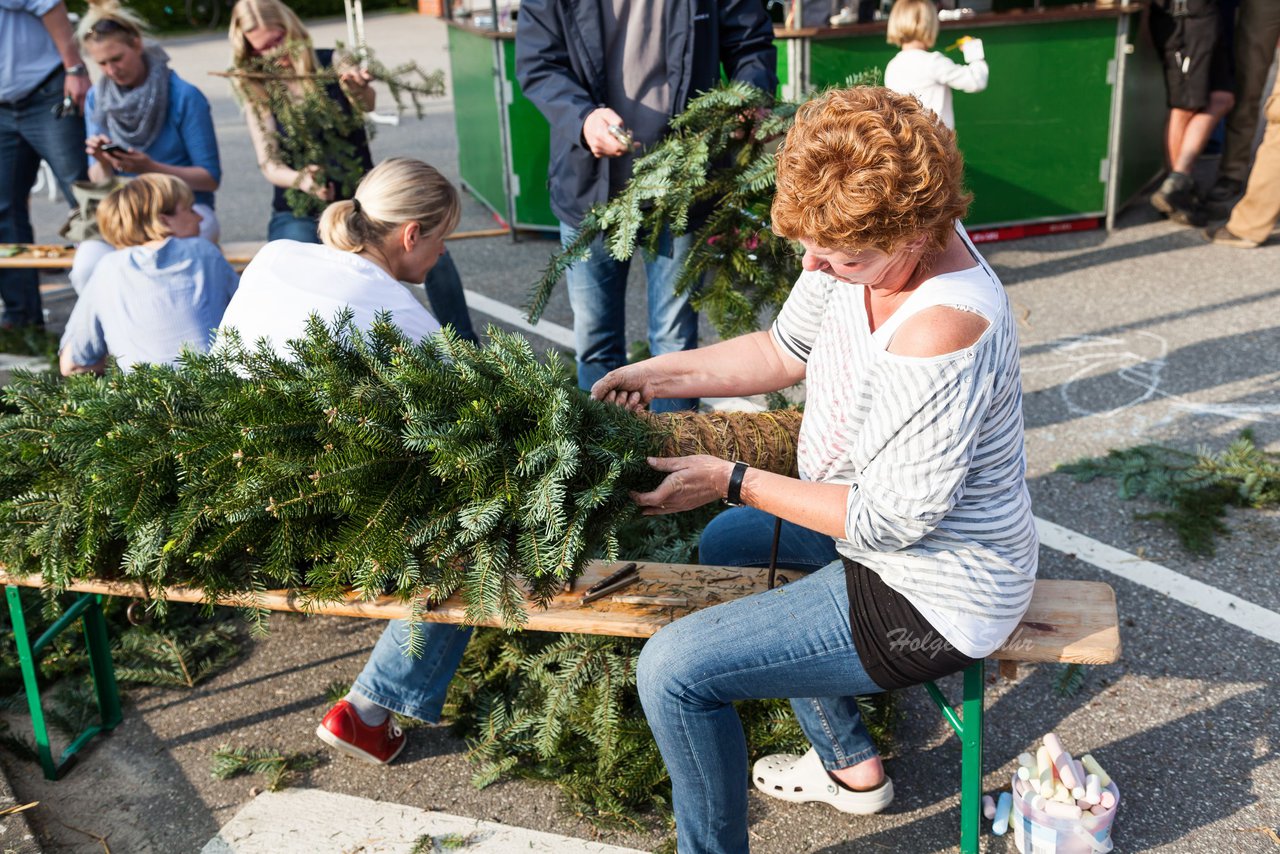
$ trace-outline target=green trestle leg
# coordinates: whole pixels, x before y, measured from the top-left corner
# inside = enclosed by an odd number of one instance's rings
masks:
[[[979,660],[964,670],[961,715],[957,715],[935,683],[925,683],[925,687],[946,720],[960,739],[962,748],[961,797],[961,835],[960,848],[961,854],[978,854],[981,811],[982,757],[982,737],[984,706],[984,661]]]
[[[6,585],[6,594],[24,687],[32,722],[37,754],[46,780],[55,780],[62,776],[79,750],[95,736],[114,729],[123,719],[100,594],[83,593],[33,644],[27,631],[19,587]],[[38,656],[57,636],[78,619],[82,621],[85,640],[99,713],[100,722],[85,728],[65,749],[55,764],[52,754],[48,729],[40,697],[38,665]]]

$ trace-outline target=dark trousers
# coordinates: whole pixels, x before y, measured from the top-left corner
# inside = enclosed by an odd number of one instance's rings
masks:
[[[71,200],[71,182],[87,177],[87,159],[84,148],[85,130],[83,118],[78,115],[56,118],[52,111],[63,99],[64,74],[56,73],[25,98],[0,106],[0,243],[34,243],[34,233],[30,219],[29,198],[37,177],[41,159],[49,164],[65,198]],[[0,298],[4,303],[3,324],[18,326],[44,323],[37,272],[33,269],[0,270]]]
[[[1268,72],[1277,51],[1277,43],[1280,39],[1280,3],[1275,0],[1241,0],[1235,34],[1235,106],[1226,118],[1226,138],[1219,166],[1219,176],[1243,182],[1247,179],[1261,112],[1261,103]]]

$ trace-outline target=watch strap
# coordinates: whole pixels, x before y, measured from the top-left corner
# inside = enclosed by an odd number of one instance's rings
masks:
[[[743,506],[741,491],[746,472],[750,468],[746,462],[736,461],[730,476],[726,493],[725,502],[728,506],[734,507]]]

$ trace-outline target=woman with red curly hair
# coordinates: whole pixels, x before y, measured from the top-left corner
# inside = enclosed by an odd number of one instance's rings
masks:
[[[733,701],[787,696],[812,747],[804,756],[771,756],[758,761],[750,777],[762,793],[791,801],[821,801],[849,813],[877,813],[893,799],[893,788],[858,712],[856,697],[917,684],[961,670],[997,649],[1018,624],[1032,596],[1038,546],[1027,492],[1016,325],[1004,289],[959,225],[969,202],[953,134],[913,98],[876,87],[831,91],[802,107],[779,154],[772,229],[803,246],[803,271],[772,328],[690,352],[667,354],[612,371],[591,389],[596,398],[639,410],[654,398],[759,394],[806,382],[806,406],[798,447],[800,478],[792,478],[703,455],[649,460],[666,477],[654,491],[633,496],[646,514],[680,512],[721,498],[731,505],[703,534],[702,556],[718,552],[717,539],[768,541],[779,518],[793,547],[830,555],[827,566],[784,587],[696,612],[667,626],[646,644],[636,677],[645,711],[671,776],[681,854],[747,851],[747,749]]]

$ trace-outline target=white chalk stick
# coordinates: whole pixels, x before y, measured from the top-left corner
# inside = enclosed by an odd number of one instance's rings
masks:
[[[1036,761],[1034,756],[1028,752],[1024,752],[1018,755],[1018,761],[1020,766],[1032,769],[1036,768]]]
[[[1086,776],[1086,791],[1085,800],[1092,805],[1100,804],[1101,796],[1100,780],[1096,774],[1090,774]]]
[[[1079,807],[1072,803],[1069,804],[1056,801],[1051,801],[1046,804],[1045,811],[1048,815],[1059,818],[1070,819],[1080,819],[1082,812]]]

